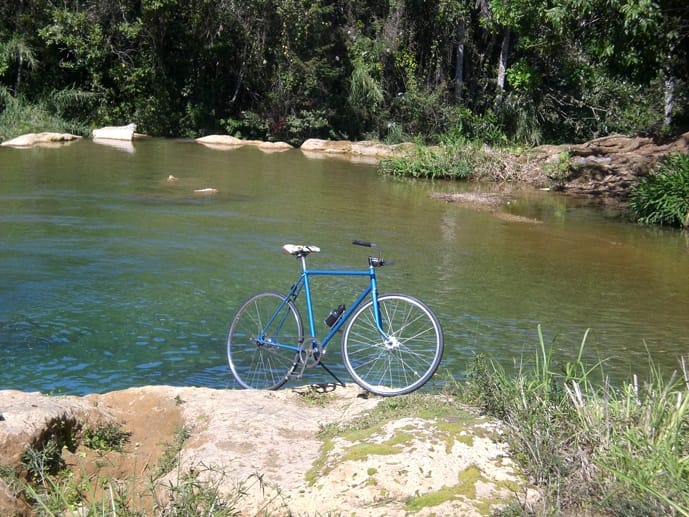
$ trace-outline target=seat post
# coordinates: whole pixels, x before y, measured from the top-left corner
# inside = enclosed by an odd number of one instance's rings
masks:
[[[306,253],[302,253],[304,254],[300,254],[299,257],[301,263],[302,271],[305,272],[307,268],[306,263]]]

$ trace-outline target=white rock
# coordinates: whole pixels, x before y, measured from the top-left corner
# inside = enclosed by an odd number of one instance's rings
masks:
[[[132,140],[136,129],[136,124],[131,123],[125,126],[108,126],[98,129],[93,129],[93,138],[96,139],[100,138],[104,139],[123,140]]]

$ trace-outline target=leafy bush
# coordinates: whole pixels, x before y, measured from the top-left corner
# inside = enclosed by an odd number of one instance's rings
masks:
[[[239,119],[233,118],[221,119],[219,123],[223,130],[229,135],[243,139],[265,139],[269,130],[267,121],[260,115],[254,112],[248,111],[243,111]]]
[[[301,145],[307,138],[327,138],[329,130],[328,113],[324,110],[302,110],[297,114],[289,115],[286,119],[285,130],[273,136],[280,139],[284,139],[289,143],[296,146]]]
[[[675,153],[660,160],[653,174],[643,179],[631,190],[630,207],[635,219],[640,223],[679,226],[689,229],[689,154]]]

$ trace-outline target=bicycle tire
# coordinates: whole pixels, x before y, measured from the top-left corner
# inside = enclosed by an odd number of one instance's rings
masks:
[[[283,347],[259,344],[257,337],[262,335],[276,341],[297,345],[303,341],[303,323],[299,312],[295,304],[279,292],[267,291],[254,294],[242,304],[234,316],[228,333],[227,344],[227,353],[229,366],[233,375],[239,384],[244,388],[274,390],[285,384],[296,365],[297,352]]]
[[[369,392],[383,396],[392,396],[410,393],[420,388],[433,376],[441,361],[444,347],[442,328],[436,316],[424,303],[413,297],[402,294],[386,294],[378,297],[382,322],[382,328],[390,338],[387,342],[380,334],[376,326],[372,300],[359,308],[351,317],[344,331],[342,341],[342,356],[345,367],[354,381]]]

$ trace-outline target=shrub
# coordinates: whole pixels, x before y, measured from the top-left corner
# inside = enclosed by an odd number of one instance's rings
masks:
[[[642,224],[656,224],[689,228],[689,154],[676,153],[667,156],[660,160],[653,174],[641,180],[631,191],[630,208],[635,219]]]
[[[260,115],[254,112],[248,111],[243,111],[239,119],[233,118],[221,119],[219,122],[222,129],[229,135],[242,139],[265,139],[269,131],[268,124],[266,120]]]

